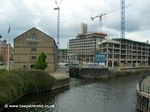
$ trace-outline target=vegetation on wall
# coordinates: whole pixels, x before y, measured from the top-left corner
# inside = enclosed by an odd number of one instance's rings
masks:
[[[51,88],[51,87],[55,81],[55,78],[50,75],[47,73],[43,71],[32,70],[28,71],[22,70],[14,70],[12,71],[0,70],[0,108],[2,108],[4,104],[8,104],[14,101],[20,97],[28,93],[32,93],[46,90]]]
[[[38,58],[38,59],[35,65],[35,69],[44,70],[47,68],[47,64],[46,60],[47,56],[42,52]]]

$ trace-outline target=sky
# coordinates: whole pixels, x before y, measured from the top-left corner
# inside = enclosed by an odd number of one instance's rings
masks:
[[[56,0],[60,8],[60,48],[67,48],[68,43],[70,39],[75,38],[77,34],[81,32],[81,23],[85,23],[88,24],[88,32],[97,32],[101,31],[108,34],[107,38],[120,38],[120,4],[121,0]],[[57,11],[52,9],[57,7],[54,0],[0,0],[0,33],[4,39],[8,39],[9,42],[13,44],[13,39],[24,32],[34,27],[35,27],[44,32],[52,37],[56,40],[57,34]],[[125,34],[126,34],[125,38],[129,39],[143,42],[150,41],[150,20],[149,22],[150,14],[150,0],[125,0],[126,4],[130,4],[131,6],[126,8],[126,22],[125,20],[126,26],[126,30]],[[104,13],[108,13],[107,15],[102,17],[102,28],[100,28],[100,22],[98,18],[93,21],[92,22],[90,18],[98,15]],[[10,25],[11,29],[9,35],[7,32]],[[111,11],[114,13],[109,13]]]

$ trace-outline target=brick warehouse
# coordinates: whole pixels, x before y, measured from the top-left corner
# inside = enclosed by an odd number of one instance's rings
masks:
[[[58,63],[57,59],[58,49],[54,39],[48,35],[37,29],[38,28],[33,27],[33,28],[18,36],[14,39],[14,48],[13,65],[13,69],[19,69],[17,68],[24,69],[34,69],[35,65],[36,62],[41,52],[43,52],[45,53],[47,57],[46,62],[47,60],[48,67],[46,69],[47,72],[54,72],[56,70]]]

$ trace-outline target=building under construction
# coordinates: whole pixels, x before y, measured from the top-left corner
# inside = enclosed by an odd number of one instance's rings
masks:
[[[109,67],[113,67],[111,68],[118,67],[136,67],[149,66],[150,64],[150,44],[147,42],[140,42],[127,39],[123,38],[115,38],[117,39],[107,40],[103,40],[99,45],[99,52],[107,54],[106,55],[106,66]]]
[[[68,58],[69,60],[73,60],[83,62],[81,61],[86,62],[93,62],[94,60],[95,53],[98,48],[98,46],[99,42],[100,42],[106,38],[107,34],[101,33],[87,33],[87,25],[85,24],[81,24],[81,33],[77,35],[75,39],[70,39],[69,41],[69,45]]]

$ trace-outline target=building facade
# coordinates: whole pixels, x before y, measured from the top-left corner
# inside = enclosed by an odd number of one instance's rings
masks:
[[[59,62],[67,62],[68,61],[67,52],[68,54],[68,49],[59,49]]]
[[[97,51],[99,42],[100,42],[106,38],[107,34],[101,33],[80,33],[82,34],[78,34],[75,39],[71,39],[69,40],[69,44],[68,59],[70,60],[74,60],[82,62],[93,62],[94,60],[95,52]]]
[[[81,23],[81,33],[87,33],[88,26],[86,25],[88,24],[83,23]]]
[[[99,52],[107,54],[106,55],[106,66],[114,68],[115,67],[136,67],[149,66],[150,64],[150,44],[142,42],[134,41],[127,39],[121,38],[118,38],[110,40],[105,40],[101,42],[100,41],[99,48]]]
[[[46,69],[47,72],[54,72],[56,70],[58,63],[57,59],[58,49],[57,51],[57,46],[54,39],[48,35],[44,33],[37,29],[38,28],[33,27],[33,28],[18,36],[14,39],[14,49],[13,64],[13,68],[15,69],[19,68],[24,69],[34,69],[35,65],[36,62],[38,58],[42,51],[44,53],[47,57],[46,61],[48,65]]]
[[[10,43],[9,43],[5,40],[1,40],[0,43],[0,65],[6,68],[6,69],[10,69],[7,67],[10,67],[12,64],[13,54],[13,50]]]

